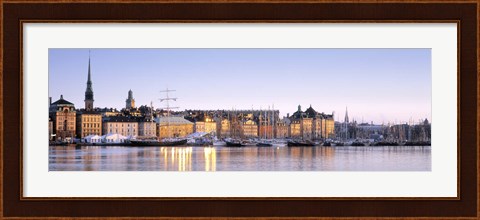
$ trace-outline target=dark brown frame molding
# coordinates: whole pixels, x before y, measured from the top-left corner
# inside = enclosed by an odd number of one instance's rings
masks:
[[[346,1],[332,3],[328,1],[259,1],[255,2],[239,0],[227,1],[193,1],[189,3],[172,1],[93,1],[86,0],[58,1],[0,1],[1,33],[1,62],[0,99],[2,103],[0,110],[1,155],[0,172],[0,219],[51,218],[81,217],[114,218],[158,218],[245,217],[302,218],[311,217],[370,218],[457,218],[480,219],[479,192],[480,179],[478,130],[479,126],[479,109],[478,50],[479,4],[475,1],[379,1],[366,2]],[[313,22],[377,22],[396,23],[453,22],[458,24],[458,112],[458,198],[265,198],[60,198],[24,198],[22,191],[23,176],[22,171],[22,108],[22,24],[26,22],[223,22],[286,22],[290,23]]]

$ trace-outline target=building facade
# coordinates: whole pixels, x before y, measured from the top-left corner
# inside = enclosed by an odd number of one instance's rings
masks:
[[[89,135],[97,135],[101,136],[102,134],[102,117],[101,113],[97,112],[77,111],[76,120],[76,133],[78,138],[83,138]]]
[[[157,129],[156,122],[153,120],[149,118],[140,118],[138,126],[140,127],[138,128],[139,132],[138,135],[142,137],[156,137],[157,135]]]
[[[221,138],[225,138],[230,137],[231,133],[231,123],[228,119],[225,119],[221,120],[220,130],[219,134]]]
[[[311,140],[318,139],[324,139],[333,137],[335,133],[334,128],[335,123],[333,119],[333,114],[331,115],[316,112],[311,106],[304,112],[301,109],[300,104],[297,111],[289,119],[291,120],[290,129],[290,136],[294,138],[299,138]]]
[[[158,126],[159,130],[158,134],[160,139],[166,138],[179,137],[184,137],[194,132],[194,123],[190,122],[182,117],[169,116],[171,117],[166,116],[164,117],[160,117],[156,119]]]
[[[50,104],[49,114],[53,121],[53,130],[55,134],[55,140],[71,142],[75,138],[76,132],[76,115],[75,108],[74,104],[64,99],[62,94],[59,100],[55,102]]]
[[[276,124],[275,130],[276,138],[285,138],[290,137],[289,133],[290,127],[290,121],[288,118],[284,118],[284,119],[279,120]]]
[[[138,128],[138,121],[134,118],[125,117],[121,116],[116,116],[112,117],[104,118],[102,124],[103,135],[112,134],[119,134],[125,136],[130,136],[134,137],[138,136],[139,129]]]
[[[205,132],[205,123],[206,122],[198,121],[194,123],[194,132]]]
[[[252,120],[248,120],[244,122],[243,123],[243,133],[245,137],[249,138],[253,138],[258,137],[258,126],[256,122]]]

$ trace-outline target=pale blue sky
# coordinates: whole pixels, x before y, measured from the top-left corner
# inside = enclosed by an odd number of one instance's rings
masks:
[[[339,118],[342,122],[347,105],[350,119],[354,118],[358,121],[381,123],[406,121],[427,118],[431,121],[431,49],[425,49],[91,49],[91,68],[95,103],[95,107],[111,107],[120,109],[124,107],[129,88],[133,91],[137,106],[148,105],[152,101],[155,108],[164,106],[158,99],[163,95],[159,92],[167,87],[178,90],[170,95],[180,98],[173,105],[185,109],[265,109],[274,104],[282,115],[296,111],[299,104],[304,111],[310,104],[315,110],[331,114],[335,110],[335,121]],[[76,108],[83,108],[87,77],[89,49],[49,49],[49,94],[55,102],[63,94],[65,99],[74,103]]]

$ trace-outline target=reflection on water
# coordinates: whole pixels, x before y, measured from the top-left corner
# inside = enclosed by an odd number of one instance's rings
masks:
[[[56,171],[431,171],[431,147],[392,146],[378,147],[246,147],[238,148],[216,147],[145,147],[101,146],[84,146],[80,147],[66,146],[49,146],[49,171]]]

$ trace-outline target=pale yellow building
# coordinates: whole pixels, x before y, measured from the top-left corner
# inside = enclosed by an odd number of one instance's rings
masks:
[[[205,121],[205,132],[209,133],[214,132],[212,133],[216,133],[217,129],[217,124],[214,119],[210,118],[206,118]]]
[[[276,123],[275,131],[276,135],[276,138],[284,138],[289,137],[289,128],[290,120],[288,119],[283,119]]]
[[[228,119],[225,119],[221,120],[220,132],[219,136],[223,138],[230,137],[231,133],[231,124],[229,120]]]
[[[76,127],[77,125],[76,131],[78,139],[79,138],[83,138],[89,135],[97,135],[101,136],[102,134],[102,117],[101,113],[94,112],[78,111],[76,117]]]
[[[156,122],[152,120],[146,119],[141,119],[138,124],[138,128],[139,132],[138,131],[138,136],[143,137],[156,137],[157,135],[157,129]]]
[[[324,119],[324,129],[322,131],[322,136],[326,138],[330,138],[334,137],[335,134],[334,121],[333,117],[326,117],[328,118]]]
[[[104,135],[109,134],[119,134],[127,137],[130,136],[134,137],[138,136],[139,129],[138,128],[138,122],[135,118],[121,117],[108,117],[110,118],[105,118],[102,124],[103,132]]]
[[[297,111],[291,116],[292,123],[290,127],[291,131],[291,137],[293,137],[312,140],[329,138],[334,136],[334,125],[333,114],[329,115],[322,113],[317,112],[310,106],[305,112],[301,111],[301,106],[299,105]]]
[[[243,123],[243,133],[245,137],[249,138],[258,137],[258,126],[256,122],[252,120],[248,120]]]
[[[194,125],[194,132],[205,132],[205,122],[201,121],[198,121],[194,123],[195,127]]]
[[[290,134],[289,136],[293,138],[301,138],[301,125],[300,120],[292,120],[291,124],[290,125]]]
[[[171,117],[166,116],[164,117],[157,118],[157,122],[159,129],[158,135],[160,139],[164,138],[179,137],[184,137],[194,132],[194,123],[190,122],[182,117],[169,116]]]

